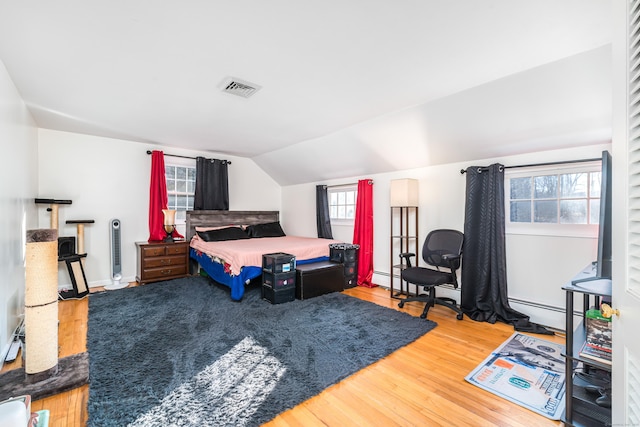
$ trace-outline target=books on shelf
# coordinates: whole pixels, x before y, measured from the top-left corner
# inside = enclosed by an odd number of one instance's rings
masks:
[[[600,311],[601,310],[594,309],[586,311],[585,315],[586,335],[586,341],[590,346],[610,353],[612,348],[612,336],[611,319],[603,317]]]
[[[604,364],[611,365],[612,361],[611,356],[611,351],[606,351],[590,345],[588,342],[585,342],[582,347],[579,353],[581,357],[597,361]]]
[[[599,309],[587,310],[585,315],[586,339],[579,353],[581,357],[597,361],[604,364],[611,365],[612,356],[612,340],[611,319],[603,317]]]

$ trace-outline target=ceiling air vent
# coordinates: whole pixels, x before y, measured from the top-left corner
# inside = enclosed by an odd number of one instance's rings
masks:
[[[246,98],[250,97],[262,87],[240,79],[230,77],[225,79],[220,86],[223,92],[239,96]]]

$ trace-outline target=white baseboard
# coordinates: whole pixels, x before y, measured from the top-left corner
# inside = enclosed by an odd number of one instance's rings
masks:
[[[112,282],[110,279],[96,281],[88,283],[88,287],[91,288],[103,287],[112,284]],[[129,283],[134,282],[136,281],[135,276],[130,276],[126,277],[123,277],[121,280],[122,283]]]
[[[111,284],[113,282],[109,279],[103,279],[105,280],[92,281],[87,284],[89,288],[94,288],[103,287]],[[58,291],[68,291],[74,289],[71,283],[66,284],[58,284]],[[130,276],[129,277],[125,277],[120,281],[130,283],[136,281],[135,276]]]

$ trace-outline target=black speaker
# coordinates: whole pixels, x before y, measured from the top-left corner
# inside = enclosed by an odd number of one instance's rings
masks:
[[[58,259],[61,260],[76,254],[76,237],[58,237]]]

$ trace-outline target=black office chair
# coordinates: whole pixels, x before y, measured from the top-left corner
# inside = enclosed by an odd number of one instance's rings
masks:
[[[457,312],[457,319],[462,320],[463,314],[453,298],[437,298],[435,291],[436,287],[445,284],[451,284],[457,289],[458,285],[456,271],[460,267],[464,237],[462,232],[449,229],[432,230],[426,238],[422,250],[422,258],[429,265],[436,269],[411,265],[411,257],[417,255],[412,253],[401,253],[400,258],[404,260],[406,267],[401,274],[401,280],[423,287],[428,293],[402,299],[398,305],[401,309],[408,301],[421,301],[426,302],[424,310],[420,317],[426,319],[429,309],[436,304],[445,306]]]

